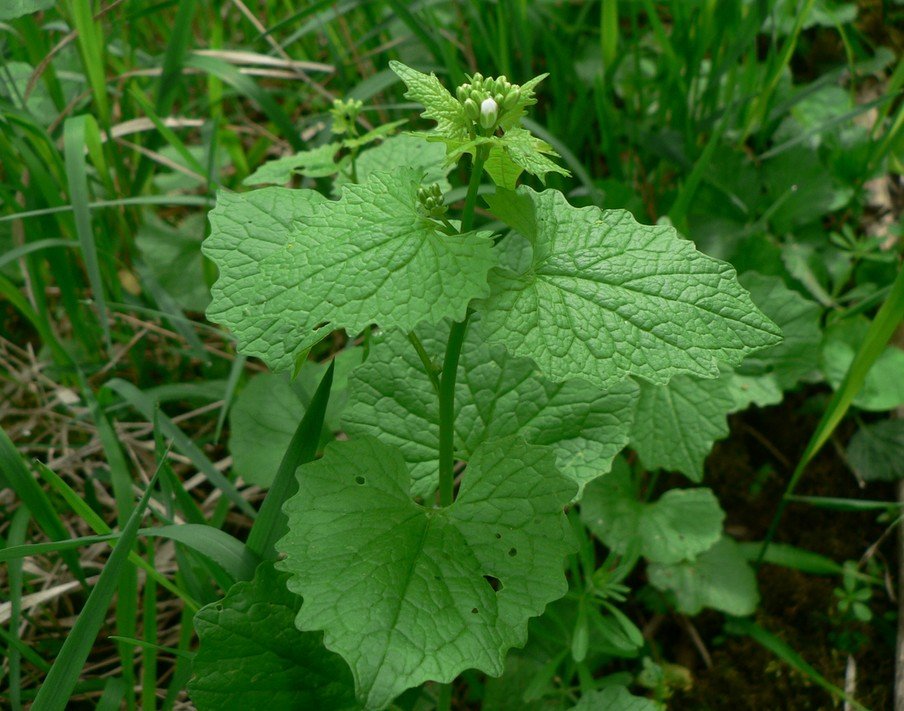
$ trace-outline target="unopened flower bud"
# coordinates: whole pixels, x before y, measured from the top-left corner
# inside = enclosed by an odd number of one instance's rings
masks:
[[[484,129],[491,129],[495,124],[498,117],[498,103],[492,98],[487,98],[480,104],[480,116],[479,120],[480,126]]]
[[[456,96],[460,102],[464,102],[468,97],[468,86],[464,84],[456,88]]]
[[[472,83],[476,84],[484,81],[484,78],[482,74],[478,72],[473,75],[472,79]]]
[[[466,115],[471,121],[477,121],[480,116],[480,109],[476,101],[472,98],[468,98],[463,103]]]
[[[512,109],[519,101],[521,97],[520,88],[515,87],[507,93],[502,103],[503,108],[507,110]]]

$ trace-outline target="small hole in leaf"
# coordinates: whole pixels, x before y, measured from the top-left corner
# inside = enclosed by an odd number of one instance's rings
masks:
[[[510,557],[514,557],[517,555],[517,551],[514,547],[509,549],[508,554]]]
[[[489,584],[496,593],[502,588],[502,584],[500,580],[494,576],[484,575],[484,578]]]
[[[356,475],[355,480],[358,485],[364,485],[366,481],[365,477],[361,476],[357,476]]]
[[[314,327],[314,331],[318,331],[324,328],[330,324],[330,322],[329,321],[325,321],[318,324]]]
[[[476,608],[472,608],[471,611],[472,614],[478,614],[478,609]]]
[[[495,535],[496,539],[500,539],[502,538],[502,534],[498,532]]]
[[[218,604],[215,605],[215,609],[219,612],[223,611],[224,608],[223,605],[218,603]]]

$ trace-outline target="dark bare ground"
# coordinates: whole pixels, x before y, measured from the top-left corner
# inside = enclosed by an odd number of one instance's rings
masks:
[[[856,664],[855,699],[873,711],[891,709],[894,671],[894,603],[886,590],[875,590],[871,604],[875,619],[868,624],[843,622],[838,614],[833,590],[840,585],[839,579],[812,575],[765,564],[758,575],[762,600],[755,617],[757,624],[779,637],[837,687],[844,688],[849,652]],[[713,488],[727,514],[726,528],[738,539],[748,541],[762,540],[792,470],[818,420],[818,409],[808,407],[804,395],[789,396],[783,404],[732,418],[732,437],[718,445],[708,460],[706,484]],[[676,628],[675,651],[693,672],[694,688],[671,699],[668,708],[706,711],[823,710],[842,708],[829,694],[749,638],[725,634],[721,615],[706,612],[694,621],[713,659],[709,670]],[[776,540],[826,555],[836,561],[859,560],[888,528],[874,512],[841,512],[793,503],[786,511]],[[872,484],[862,489],[846,465],[838,448],[830,443],[806,471],[797,494],[891,501],[896,497],[893,486]],[[875,554],[883,569],[895,580],[894,536],[887,537]],[[838,435],[845,443],[853,428],[846,422]]]

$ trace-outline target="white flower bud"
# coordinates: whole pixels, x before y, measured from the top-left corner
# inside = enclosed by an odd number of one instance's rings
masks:
[[[498,117],[498,103],[492,98],[485,98],[480,106],[480,126],[485,129],[491,129],[495,124]]]

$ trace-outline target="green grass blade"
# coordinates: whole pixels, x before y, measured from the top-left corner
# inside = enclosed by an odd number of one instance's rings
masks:
[[[0,271],[7,265],[29,254],[46,249],[55,248],[72,248],[77,246],[74,242],[64,239],[53,238],[49,239],[38,240],[10,250],[0,256]]]
[[[112,530],[88,504],[60,477],[48,467],[40,462],[35,462],[38,470],[44,479],[64,500],[75,513],[99,536],[105,536],[116,537]],[[154,567],[133,551],[129,555],[129,561],[141,569],[158,584],[183,600],[188,608],[196,610],[201,606],[190,595],[156,571]]]
[[[219,471],[200,449],[171,419],[161,412],[155,415],[155,404],[147,395],[130,383],[120,379],[113,379],[105,383],[105,387],[117,393],[150,422],[153,422],[156,415],[161,429],[167,437],[173,440],[175,448],[190,459],[196,468],[208,478],[213,485],[221,490],[226,497],[242,511],[253,518],[257,516],[255,510],[228,479]]]
[[[186,66],[203,71],[216,77],[256,103],[277,127],[278,131],[292,146],[297,151],[303,150],[305,146],[295,125],[276,100],[249,77],[243,74],[233,66],[216,58],[192,53],[185,62]]]
[[[65,640],[53,665],[38,693],[32,707],[36,711],[64,711],[97,636],[105,621],[107,611],[117,591],[118,583],[138,534],[142,517],[158,478],[156,472],[141,499],[133,511],[99,577],[74,625]]]
[[[9,627],[11,635],[17,636],[20,624],[21,606],[21,600],[23,589],[23,569],[21,559],[10,563],[8,567],[8,584],[9,588],[10,612]],[[9,679],[7,684],[10,703],[13,711],[21,710],[21,654],[18,648],[8,644],[6,654],[8,665]],[[7,545],[13,547],[21,544],[25,541],[30,514],[26,506],[20,506],[13,516],[9,528],[7,538]]]
[[[38,543],[25,543],[13,544],[11,539],[8,546],[0,550],[0,563],[20,561],[23,557],[42,555],[49,553],[58,553],[64,551],[74,550],[86,546],[119,539],[118,534],[113,533],[104,535],[83,536],[66,540]]]
[[[223,427],[232,404],[240,377],[244,369],[247,358],[242,355],[237,355],[232,363],[223,396],[223,403],[218,416],[214,437],[214,442],[218,442],[221,436]]]
[[[247,547],[263,559],[273,557],[275,542],[284,535],[287,529],[286,518],[282,511],[282,504],[297,491],[296,471],[301,464],[312,461],[315,457],[332,385],[335,362],[333,360],[323,377],[306,411],[293,436],[289,446],[281,461],[276,477],[261,507],[260,513],[252,528],[247,541]]]
[[[164,538],[177,542],[199,553],[218,566],[232,578],[233,582],[251,579],[260,560],[247,546],[223,530],[206,525],[185,523],[140,530],[141,535]]]
[[[779,523],[793,493],[807,466],[827,441],[847,412],[863,385],[870,368],[885,348],[904,316],[904,269],[900,269],[886,300],[871,323],[863,343],[854,358],[843,380],[831,399],[792,475],[767,532],[758,561],[762,560],[768,547],[773,539]]]
[[[49,538],[55,541],[69,540],[70,535],[46,494],[29,470],[15,446],[4,430],[0,426],[0,467],[8,484],[32,514],[36,523]],[[85,575],[77,556],[67,550],[60,554],[64,561],[76,577],[86,586]]]
[[[830,682],[824,677],[790,646],[779,638],[749,619],[732,618],[727,627],[730,631],[748,636],[797,671],[837,699],[846,701],[851,707],[860,711],[870,711],[855,700],[847,696],[844,691]]]
[[[210,197],[195,195],[151,195],[145,196],[97,201],[87,204],[90,210],[115,207],[136,206],[169,205],[207,207],[213,207],[216,201]],[[14,213],[9,215],[0,216],[0,223],[35,218],[53,214],[69,212],[73,210],[73,205],[62,205],[51,207]]]
[[[66,119],[64,126],[64,149],[66,170],[69,186],[69,192],[75,220],[77,234],[87,274],[97,308],[101,326],[108,349],[111,347],[111,337],[108,319],[105,293],[91,219],[85,155],[87,140],[86,134],[90,131],[97,133],[98,129],[93,117],[86,115]]]

